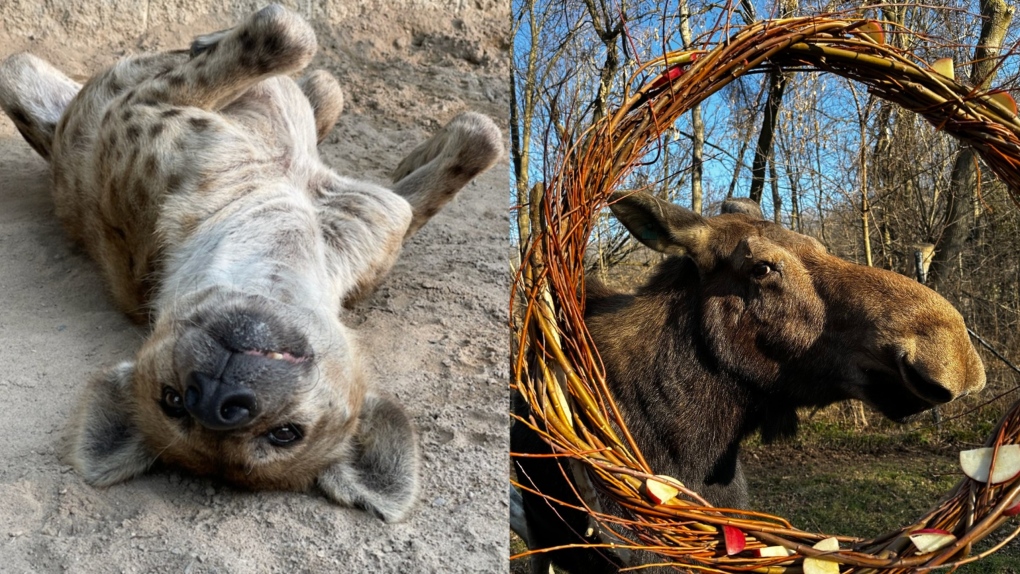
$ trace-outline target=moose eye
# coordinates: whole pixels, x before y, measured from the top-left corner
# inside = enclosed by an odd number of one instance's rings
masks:
[[[164,387],[160,403],[161,408],[168,417],[175,418],[182,418],[187,414],[184,405],[182,396],[175,390],[169,387]]]
[[[300,427],[292,424],[288,424],[273,429],[267,433],[267,437],[272,444],[276,446],[289,446],[301,440],[302,434]]]
[[[776,270],[772,264],[765,262],[757,262],[751,269],[751,275],[755,278],[759,279],[763,278],[767,276]]]

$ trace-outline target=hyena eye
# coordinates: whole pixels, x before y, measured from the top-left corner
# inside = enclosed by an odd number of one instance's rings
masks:
[[[287,424],[271,430],[266,435],[270,442],[276,446],[289,446],[301,440],[302,434],[300,427],[292,424]]]
[[[182,418],[187,414],[184,405],[182,396],[175,390],[169,387],[164,387],[161,400],[160,405],[165,414],[172,418]]]

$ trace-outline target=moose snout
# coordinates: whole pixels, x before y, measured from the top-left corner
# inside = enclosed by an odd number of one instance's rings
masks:
[[[933,404],[942,404],[981,390],[986,380],[983,364],[969,338],[961,320],[954,328],[937,331],[915,338],[907,343],[907,349],[899,354],[897,362],[903,383],[912,393]]]
[[[240,428],[251,422],[259,413],[259,406],[256,394],[252,389],[240,385],[227,383],[220,379],[201,372],[192,372],[188,377],[184,397],[184,406],[194,419],[210,430],[232,430]]]

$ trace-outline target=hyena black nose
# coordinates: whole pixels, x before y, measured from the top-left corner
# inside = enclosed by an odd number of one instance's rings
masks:
[[[258,413],[258,405],[255,393],[250,388],[225,383],[219,379],[199,372],[193,372],[189,375],[184,397],[185,408],[200,424],[212,430],[230,430],[240,428],[253,420]]]

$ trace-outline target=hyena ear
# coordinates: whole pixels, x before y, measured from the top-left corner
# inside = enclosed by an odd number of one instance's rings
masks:
[[[71,465],[81,474],[87,482],[95,486],[107,486],[124,481],[144,472],[153,458],[143,444],[142,436],[132,419],[129,397],[131,380],[134,373],[134,362],[124,362],[94,377],[90,382],[75,408],[68,430],[67,443],[67,456]]]
[[[346,459],[327,468],[318,479],[318,484],[328,497],[339,504],[364,508],[388,523],[399,522],[405,518],[417,499],[419,455],[415,433],[407,416],[400,406],[388,398],[370,395],[365,398],[356,436],[352,440],[351,451]]]

